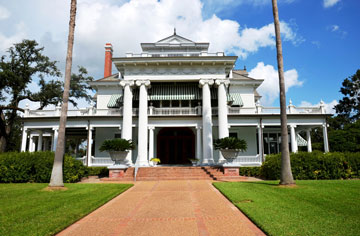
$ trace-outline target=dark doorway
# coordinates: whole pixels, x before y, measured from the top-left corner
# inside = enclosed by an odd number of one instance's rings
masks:
[[[195,136],[192,130],[188,128],[164,128],[159,131],[157,138],[157,153],[158,157],[161,161],[161,164],[188,164],[192,163],[188,160],[191,158],[195,158]]]

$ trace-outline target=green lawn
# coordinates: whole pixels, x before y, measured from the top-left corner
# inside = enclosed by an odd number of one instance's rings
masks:
[[[304,180],[302,181],[296,181],[298,187],[292,188],[277,187],[278,181],[222,183],[214,183],[214,186],[219,190],[267,234],[279,236],[280,235],[336,235],[343,236],[360,235],[360,180],[324,180],[320,181]]]
[[[132,186],[131,184],[64,184],[69,189],[66,191],[55,191],[51,192],[43,190],[48,184],[29,184],[0,184],[0,235],[52,235],[62,230],[72,223],[86,215]]]

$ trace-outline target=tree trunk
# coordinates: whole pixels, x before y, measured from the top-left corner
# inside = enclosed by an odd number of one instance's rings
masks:
[[[64,187],[63,180],[63,159],[65,150],[65,130],[66,126],[68,105],[70,84],[71,74],[72,60],[72,56],[74,37],[75,22],[76,12],[76,0],[71,0],[70,18],[69,27],[68,44],[66,61],[65,76],[65,80],[63,98],[63,104],[62,104],[60,120],[58,138],[56,149],[54,162],[50,181],[49,186],[52,187]]]
[[[273,13],[275,29],[276,40],[277,58],[279,79],[280,97],[280,105],[281,127],[281,168],[280,185],[284,185],[295,184],[292,173],[291,168],[289,149],[288,142],[287,116],[286,111],[286,102],[285,87],[284,74],[283,63],[282,48],[280,32],[280,26],[278,13],[277,0],[272,0]]]

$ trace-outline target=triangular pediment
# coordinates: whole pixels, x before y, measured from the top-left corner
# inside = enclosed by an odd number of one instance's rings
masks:
[[[155,43],[157,44],[177,44],[190,43],[194,43],[194,42],[190,40],[175,34],[173,35],[172,35],[166,38],[160,40]]]

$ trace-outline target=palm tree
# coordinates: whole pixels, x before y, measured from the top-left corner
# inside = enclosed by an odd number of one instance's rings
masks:
[[[63,102],[61,112],[59,130],[53,167],[50,181],[49,186],[52,187],[64,187],[63,180],[63,161],[65,145],[65,130],[66,126],[68,105],[71,75],[72,59],[73,46],[74,38],[75,20],[76,16],[76,4],[77,6],[76,0],[71,0],[70,18],[69,25],[68,45],[67,52],[65,74],[65,80],[63,98]]]
[[[295,184],[292,173],[291,168],[288,140],[287,118],[286,111],[286,104],[285,87],[284,74],[283,63],[282,48],[280,32],[280,26],[278,13],[277,0],[272,0],[273,13],[275,29],[276,40],[277,58],[279,79],[280,95],[280,99],[281,133],[281,140],[282,138],[281,147],[281,168],[280,185],[286,185]]]

